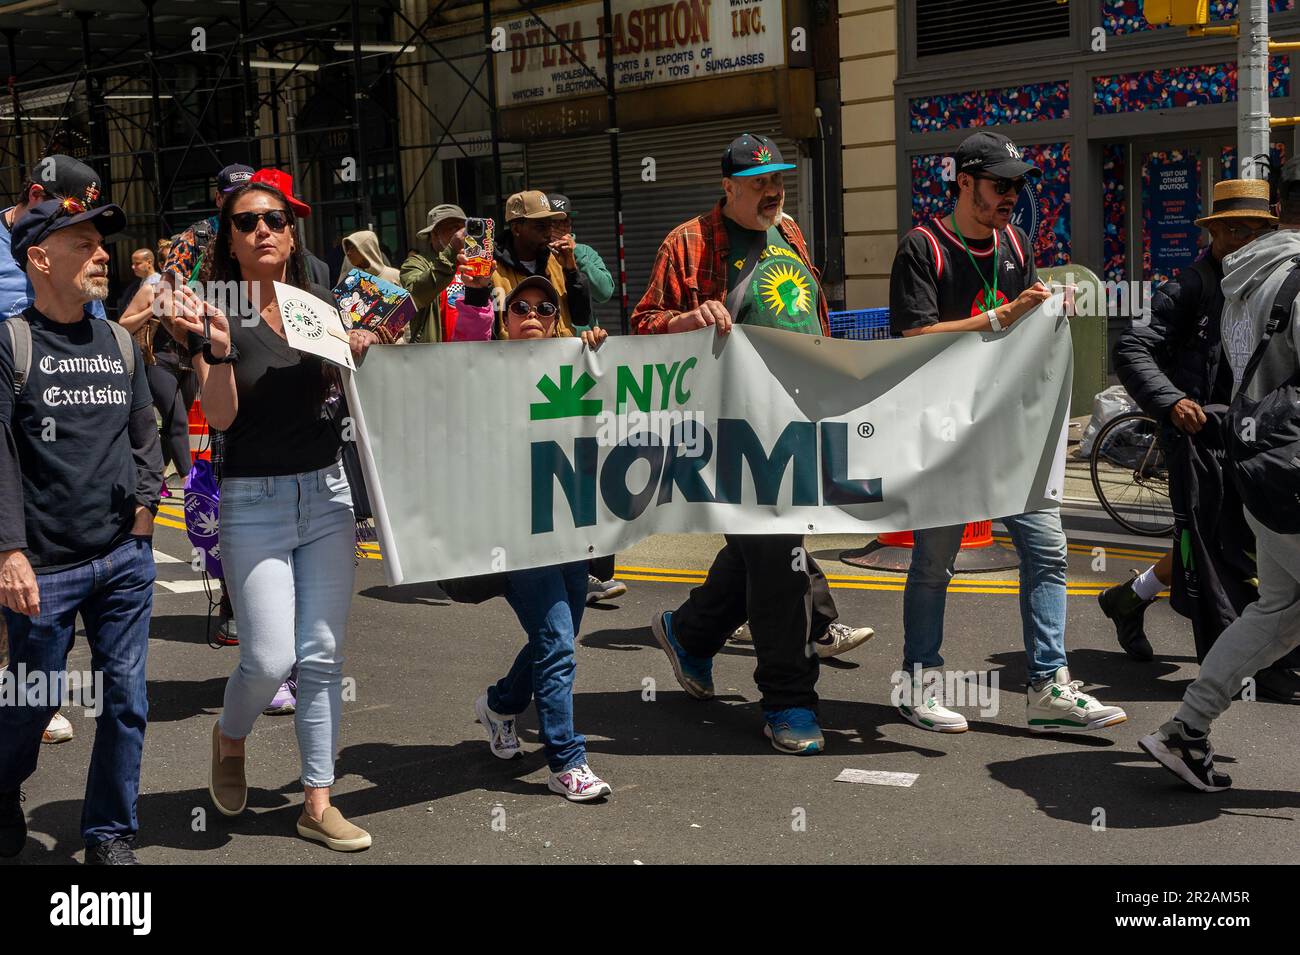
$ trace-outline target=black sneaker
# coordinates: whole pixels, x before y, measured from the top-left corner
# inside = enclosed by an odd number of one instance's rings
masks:
[[[1172,773],[1198,790],[1205,792],[1218,792],[1230,788],[1232,782],[1230,776],[1214,769],[1214,751],[1207,735],[1197,736],[1179,721],[1175,720],[1162,727],[1154,733],[1141,738],[1138,743],[1146,752]]]
[[[16,790],[9,792],[0,792],[0,858],[11,858],[16,856],[23,850],[27,837],[27,826],[24,812],[20,804],[26,799],[21,790]]]
[[[1118,641],[1129,657],[1140,662],[1151,662],[1154,658],[1153,650],[1144,631],[1144,615],[1146,608],[1156,601],[1145,601],[1133,591],[1133,579],[1105,590],[1097,597],[1103,613],[1115,624]]]
[[[1258,672],[1255,676],[1257,692],[1257,699],[1292,705],[1300,704],[1300,678],[1290,671],[1275,664]]]
[[[86,865],[136,865],[140,864],[134,852],[134,838],[111,838],[91,847],[86,847]]]

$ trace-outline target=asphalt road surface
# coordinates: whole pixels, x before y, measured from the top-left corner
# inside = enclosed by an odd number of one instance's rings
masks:
[[[573,805],[550,793],[532,711],[519,721],[526,757],[508,763],[492,758],[471,710],[476,695],[504,673],[525,637],[504,600],[471,607],[447,602],[431,584],[386,588],[378,556],[361,561],[347,640],[348,701],[344,708],[334,799],[344,814],[373,833],[371,850],[344,856],[298,838],[293,828],[302,804],[292,717],[262,717],[249,741],[250,810],[233,822],[212,811],[206,788],[210,733],[239,650],[205,645],[207,598],[188,564],[189,550],[173,508],[158,529],[159,578],[149,662],[151,712],[143,764],[139,853],[145,863],[781,863],[1249,863],[1294,861],[1300,798],[1295,742],[1300,712],[1265,702],[1237,703],[1215,729],[1215,742],[1237,788],[1214,796],[1188,791],[1143,756],[1135,741],[1170,715],[1196,669],[1189,626],[1162,601],[1147,614],[1158,662],[1138,665],[1124,657],[1094,598],[1100,587],[1157,557],[1162,542],[1120,537],[1087,512],[1069,514],[1072,541],[1068,641],[1072,673],[1103,701],[1126,707],[1129,722],[1093,735],[1038,736],[1024,725],[1024,662],[1014,572],[960,577],[948,601],[947,667],[981,672],[1000,685],[996,715],[966,708],[972,731],[955,737],[929,733],[905,723],[890,706],[891,677],[901,658],[901,576],[840,565],[836,556],[861,538],[813,538],[808,545],[830,573],[842,620],[876,628],[873,641],[823,666],[818,687],[827,752],[810,758],[779,754],[762,735],[750,646],[728,644],[715,664],[718,699],[700,703],[682,693],[647,627],[653,613],[679,604],[718,548],[717,537],[654,537],[618,558],[629,594],[586,613],[580,637],[575,704],[577,729],[587,736],[591,764],[615,789],[603,804]],[[26,787],[31,836],[19,863],[65,863],[81,859],[80,801],[93,733],[91,720],[71,710],[76,739],[42,749],[40,768]],[[836,782],[844,769],[917,774],[911,787]],[[88,667],[89,652],[79,639],[68,667]]]

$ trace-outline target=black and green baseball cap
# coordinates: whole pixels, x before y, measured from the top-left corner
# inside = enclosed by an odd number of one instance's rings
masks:
[[[728,146],[722,158],[722,172],[725,177],[743,177],[764,175],[771,172],[796,169],[796,165],[784,162],[779,149],[771,139],[760,135],[743,133]]]

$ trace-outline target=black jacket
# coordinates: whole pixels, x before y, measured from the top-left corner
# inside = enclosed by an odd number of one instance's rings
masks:
[[[1116,372],[1126,390],[1147,414],[1167,425],[1171,408],[1182,398],[1190,398],[1199,404],[1226,403],[1231,397],[1231,372],[1222,356],[1220,322],[1224,299],[1220,284],[1222,273],[1220,263],[1208,255],[1158,287],[1153,294],[1149,321],[1136,320],[1117,342],[1114,355]]]
[[[1254,534],[1245,520],[1242,504],[1231,481],[1224,475],[1223,405],[1212,404],[1206,407],[1207,423],[1196,435],[1177,433],[1169,456],[1171,502],[1175,517],[1174,565],[1171,589],[1171,608],[1192,621],[1197,658],[1201,662],[1219,636],[1249,605],[1258,598]]]

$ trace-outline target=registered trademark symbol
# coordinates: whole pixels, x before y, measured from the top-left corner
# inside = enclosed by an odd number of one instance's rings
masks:
[[[858,433],[860,437],[869,438],[873,436],[874,432],[874,426],[868,422],[863,422],[858,425]]]

